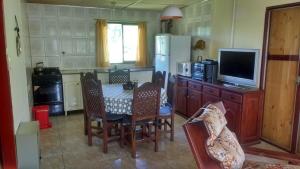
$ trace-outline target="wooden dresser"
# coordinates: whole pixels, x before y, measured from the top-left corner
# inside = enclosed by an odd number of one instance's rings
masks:
[[[223,101],[225,107],[227,111],[226,116],[228,123],[227,125],[231,131],[235,132],[241,144],[253,144],[258,143],[261,135],[262,109],[263,104],[262,99],[262,91],[255,88],[251,88],[245,89],[234,87],[225,87],[222,83],[218,83],[214,84],[200,81],[185,77],[177,76],[177,85],[176,112],[187,117],[192,116],[195,112],[205,104],[219,101]]]

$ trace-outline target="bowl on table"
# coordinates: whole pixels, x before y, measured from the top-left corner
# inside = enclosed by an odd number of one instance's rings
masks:
[[[122,85],[124,90],[133,90],[136,86],[137,88],[138,83],[136,82],[132,82],[130,81]]]

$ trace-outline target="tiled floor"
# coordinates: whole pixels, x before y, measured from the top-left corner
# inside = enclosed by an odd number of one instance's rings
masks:
[[[108,154],[102,153],[102,144],[100,139],[96,138],[93,139],[94,144],[90,148],[87,144],[87,138],[83,133],[83,114],[76,114],[67,116],[54,117],[50,118],[54,126],[50,129],[43,130],[40,132],[41,154],[41,169],[117,169],[121,168],[126,169],[193,169],[197,168],[194,159],[182,128],[185,119],[177,115],[175,117],[175,141],[171,143],[166,135],[162,135],[159,146],[159,152],[154,152],[154,143],[146,143],[138,144],[137,149],[137,159],[131,159],[130,148],[128,147],[121,149],[117,142],[110,143],[108,147]],[[286,164],[286,161],[283,161],[250,155],[246,155],[248,160],[260,161]],[[280,151],[279,149],[266,143],[262,143],[255,146],[257,147]]]
[[[176,116],[175,121],[175,138],[174,142],[170,142],[169,137],[162,135],[159,146],[159,152],[154,152],[154,143],[142,143],[137,145],[137,158],[132,160],[130,153],[130,148],[128,147],[121,149],[117,142],[110,143],[108,149],[108,154],[103,154],[101,148],[102,144],[100,139],[95,138],[93,146],[89,147],[87,144],[87,138],[83,133],[83,114],[77,114],[65,117],[61,116],[51,118],[53,124],[53,128],[40,131],[41,153],[42,157],[41,164],[41,169],[108,169],[117,168],[132,169],[136,168],[143,169],[173,169],[177,168],[184,169],[193,169],[197,167],[193,157],[181,126],[185,120],[179,116]]]

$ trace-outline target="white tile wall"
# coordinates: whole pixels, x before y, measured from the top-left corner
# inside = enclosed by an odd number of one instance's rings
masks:
[[[74,38],[73,41],[73,53],[79,56],[83,55],[84,56],[88,55],[88,39],[86,38]]]
[[[72,20],[64,18],[59,18],[59,22],[58,20],[59,24],[60,36],[64,36],[71,37],[72,35]]]
[[[56,37],[52,38],[53,37],[48,37],[46,38],[45,39],[45,56],[49,57],[52,56],[59,56],[59,46],[58,46],[59,44],[58,39]]]
[[[60,41],[61,43],[60,42],[61,47],[60,47],[62,51],[60,51],[65,53],[62,53],[62,55],[69,56],[73,55],[72,38],[66,37],[61,37]]]
[[[89,22],[88,22],[84,20],[78,20],[74,19],[73,21],[72,28],[72,36],[75,37],[86,37],[87,35],[87,30]]]
[[[58,7],[59,9],[59,16],[64,17],[72,17],[72,7],[69,7],[62,6]]]
[[[47,36],[57,36],[58,34],[58,27],[57,18],[53,17],[55,18],[44,18],[43,20],[44,30],[43,28],[44,32],[44,35]]]
[[[34,56],[38,56],[42,57],[45,56],[44,40],[44,38],[41,38],[31,37],[30,41],[31,45],[30,44],[31,48],[31,55]]]
[[[102,19],[123,21],[146,21],[148,24],[148,43],[150,51],[149,52],[150,57],[152,57],[154,53],[154,37],[159,31],[159,12],[155,11],[144,11],[122,10],[116,10],[113,13],[111,9],[96,8],[74,7],[66,6],[52,5],[28,3],[27,6],[27,11],[29,23],[30,41],[33,67],[35,63],[43,61],[45,66],[52,66],[64,68],[88,68],[95,67],[95,53],[96,48],[95,35],[96,34],[95,27],[96,19]]]
[[[50,5],[45,5],[44,7],[44,11],[43,16],[53,17],[57,17],[58,15],[58,8],[54,6]]]
[[[40,23],[42,23],[41,18],[37,18],[39,17],[35,18],[30,18],[29,21],[29,30],[31,37],[35,36],[39,36],[43,35],[43,24]]]
[[[199,51],[201,50],[192,50],[192,56],[193,60],[196,60],[199,55],[204,57],[203,58],[203,59],[208,58],[210,58],[209,54],[209,50],[210,46],[209,46],[211,39],[212,17],[212,1],[210,0],[203,2],[202,1],[186,7],[182,9],[184,17],[184,18],[180,20],[175,22],[174,27],[173,33],[178,34],[192,35],[192,45],[196,45],[194,44],[200,39],[205,40],[206,42],[206,49]]]
[[[33,56],[32,59],[32,66],[35,67],[36,65],[36,63],[41,62],[47,63],[46,62],[46,58],[44,57],[39,57]],[[46,66],[47,66],[47,64],[43,64]]]

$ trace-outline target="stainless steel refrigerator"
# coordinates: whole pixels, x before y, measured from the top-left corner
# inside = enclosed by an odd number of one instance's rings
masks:
[[[177,63],[184,62],[190,62],[191,54],[191,36],[185,36],[166,34],[157,34],[155,38],[155,67],[156,71],[166,71],[167,75],[170,71],[172,75],[176,74]]]

